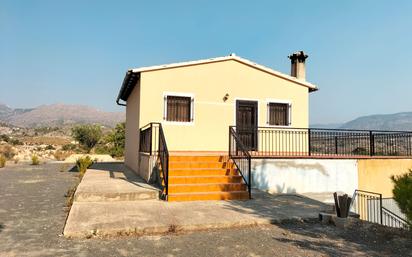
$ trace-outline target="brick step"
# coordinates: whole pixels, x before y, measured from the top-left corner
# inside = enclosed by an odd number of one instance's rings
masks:
[[[231,176],[221,175],[219,176],[169,176],[169,185],[174,184],[193,184],[218,183],[241,183],[242,181],[242,177],[238,175]]]
[[[189,168],[183,169],[185,168],[175,168],[169,170],[169,177],[178,176],[232,176],[239,175],[237,170],[235,169],[214,168],[199,168],[195,169]]]
[[[169,194],[168,197],[168,201],[196,201],[217,200],[248,200],[249,196],[247,191],[234,191],[230,192],[216,192],[194,193],[177,193]]]
[[[228,168],[233,167],[233,163],[223,162],[169,162],[169,169],[184,168]]]
[[[170,185],[170,183],[168,190],[169,194],[178,193],[188,193],[209,192],[222,192],[241,191],[245,191],[246,189],[246,185],[241,183],[223,183],[219,184],[215,183],[210,183],[206,184],[174,184]]]
[[[217,155],[205,156],[193,155],[195,156],[169,156],[169,161],[172,162],[225,162],[228,160],[228,156],[221,156]]]

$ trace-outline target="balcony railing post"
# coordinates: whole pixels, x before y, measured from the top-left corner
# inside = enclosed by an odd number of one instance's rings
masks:
[[[380,207],[380,224],[383,225],[383,211],[382,207],[383,209],[382,202],[382,194],[379,195]]]
[[[374,140],[374,136],[372,131],[369,131],[370,148],[370,156],[373,156],[375,153]]]
[[[228,144],[229,142],[228,149],[228,155],[231,156],[231,140],[232,142],[231,137],[231,128],[229,125],[229,129],[228,133],[229,131],[228,136],[229,140]]]
[[[311,130],[309,127],[308,132],[308,155],[311,156]]]
[[[336,156],[338,153],[338,141],[337,136],[334,137],[335,151]]]
[[[152,155],[152,139],[153,125],[154,124],[150,123],[150,131],[149,135],[150,141],[150,155]]]
[[[251,196],[251,180],[252,182],[251,174],[251,158],[249,155],[248,162],[248,185],[249,199],[253,198]]]

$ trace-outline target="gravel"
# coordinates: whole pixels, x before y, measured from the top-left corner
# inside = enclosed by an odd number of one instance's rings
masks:
[[[17,165],[0,169],[0,256],[160,256],[322,256],[412,256],[412,238],[410,233],[361,222],[348,229],[340,229],[330,225],[323,225],[317,222],[299,222],[257,227],[201,231],[191,233],[141,237],[123,236],[109,238],[71,239],[65,238],[61,235],[67,215],[65,192],[77,182],[76,172],[60,172],[61,164],[45,164],[39,166]]]

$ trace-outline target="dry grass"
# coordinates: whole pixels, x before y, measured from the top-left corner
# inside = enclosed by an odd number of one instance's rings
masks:
[[[58,150],[56,151],[55,151],[53,155],[55,159],[59,161],[63,161],[73,153],[69,151],[64,151]]]
[[[31,158],[32,161],[32,165],[39,165],[40,164],[40,160],[38,156],[37,155],[33,155]]]
[[[6,158],[2,155],[0,155],[0,168],[1,168],[5,167],[6,163]]]

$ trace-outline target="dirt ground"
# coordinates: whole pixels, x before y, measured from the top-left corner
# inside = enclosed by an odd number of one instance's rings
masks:
[[[323,225],[317,222],[288,223],[267,226],[194,232],[185,234],[173,234],[141,237],[123,236],[111,238],[67,239],[61,236],[67,213],[65,209],[66,200],[64,196],[67,191],[76,181],[76,173],[68,172],[60,172],[61,164],[47,164],[39,166],[19,165],[0,169],[0,256],[147,256],[307,256],[412,256],[412,238],[409,233],[365,223],[359,223],[348,229],[340,229],[330,225]]]

